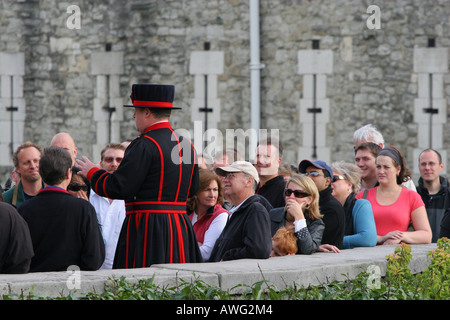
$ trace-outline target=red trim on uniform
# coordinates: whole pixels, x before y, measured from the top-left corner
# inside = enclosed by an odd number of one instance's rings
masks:
[[[162,200],[161,199],[163,186],[164,174],[164,159],[163,154],[161,148],[157,142],[152,138],[151,137],[145,136],[145,137],[154,142],[158,149],[160,154],[161,163],[160,180],[160,184],[158,197],[158,201]]]
[[[159,107],[166,107],[170,108],[173,107],[173,103],[169,102],[151,101],[147,101],[133,100],[133,106],[140,106]]]
[[[46,187],[44,188],[40,190],[39,189],[39,193],[40,193],[48,191],[56,191],[69,194],[70,193],[66,190],[60,187]]]
[[[178,186],[175,198],[176,201],[178,199],[179,193],[181,187],[182,173],[183,170],[182,165],[183,165],[181,153],[181,149],[179,140],[174,131],[170,128],[171,131],[176,140],[178,148],[179,154],[179,175]]]
[[[90,180],[91,180],[92,175],[99,170],[101,170],[97,167],[94,167],[90,169],[87,174],[87,179]]]
[[[108,177],[109,179],[109,175],[105,177],[103,181],[103,190],[105,197],[110,198],[106,192],[105,184],[107,179]]]
[[[128,202],[125,204],[126,206],[144,204],[153,204],[170,205],[186,205],[187,202],[183,202],[159,201],[136,201],[134,202]]]
[[[97,180],[95,185],[94,190],[97,194],[101,194],[98,192],[98,184],[100,180],[101,180],[104,175],[109,174],[105,171]]]
[[[189,197],[191,185],[192,185],[193,176],[196,162],[196,152],[194,147],[191,142],[191,144],[193,154],[193,163],[189,185],[187,192],[187,196]]]
[[[171,129],[171,127],[170,122],[166,121],[161,121],[163,122],[158,122],[145,129],[144,132],[147,132],[153,130],[168,128]]]
[[[179,262],[181,263],[185,263],[184,249],[184,245],[183,236],[178,215],[176,215],[174,216],[175,220],[177,233],[178,241],[179,258]]]
[[[126,212],[126,215],[136,214],[147,213],[164,213],[171,214],[169,213],[179,214],[183,214],[187,212],[186,210],[134,210]]]
[[[135,216],[136,230],[137,233],[139,226],[141,217],[142,217],[141,213],[137,213]]]
[[[129,250],[129,231],[130,223],[130,219],[128,219],[127,227],[126,242],[126,253],[125,264],[125,268],[128,268],[128,264]]]
[[[147,213],[146,217],[145,226],[144,239],[143,256],[143,262],[142,267],[146,267],[146,259],[147,247],[147,243],[148,225],[148,220],[149,216]]]
[[[172,215],[169,215],[168,219],[169,221],[170,238],[170,242],[169,249],[170,250],[169,255],[169,263],[173,263],[173,240],[172,223]]]

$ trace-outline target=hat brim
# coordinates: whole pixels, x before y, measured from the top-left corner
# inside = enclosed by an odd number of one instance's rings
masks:
[[[164,107],[148,106],[132,105],[123,105],[123,107],[135,107],[142,108],[159,109],[163,109],[176,110],[183,109],[180,107]]]
[[[307,167],[312,166],[316,167],[317,168],[323,169],[312,163],[311,161],[307,160],[302,160],[299,165],[298,168],[298,169],[301,173],[305,173]]]
[[[241,172],[243,171],[239,169],[234,167],[228,166],[226,167],[217,167],[215,170],[216,174],[220,175],[218,176],[223,176],[227,174],[225,173],[236,172]]]
[[[249,175],[253,177],[254,180],[258,183],[259,183],[259,178],[257,172],[253,173],[254,174],[251,173],[235,167],[229,166],[225,167],[219,167],[215,169],[216,174],[220,176],[226,176],[227,173],[231,173],[242,172]]]

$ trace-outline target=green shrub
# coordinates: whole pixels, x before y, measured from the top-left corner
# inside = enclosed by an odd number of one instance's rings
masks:
[[[401,244],[395,248],[394,253],[386,256],[387,262],[387,268],[385,276],[374,279],[374,274],[368,271],[362,272],[353,280],[335,281],[317,286],[310,286],[306,288],[298,288],[295,284],[284,289],[280,290],[265,280],[257,282],[251,286],[247,285],[239,285],[227,291],[208,284],[196,277],[193,281],[186,281],[182,279],[177,279],[177,285],[170,287],[160,287],[154,283],[154,276],[149,279],[141,279],[135,282],[130,282],[123,277],[111,280],[111,284],[107,285],[103,294],[89,293],[80,300],[450,300],[450,281],[449,276],[450,254],[450,239],[442,238],[437,241],[437,249],[431,251],[427,254],[431,262],[427,268],[417,275],[413,275],[408,266],[412,258],[411,247],[406,244]],[[37,297],[32,294],[25,295],[4,295],[3,300],[14,299],[32,300],[45,299],[44,297]],[[68,296],[50,299],[71,300],[74,296]],[[240,290],[240,294],[233,293],[238,287]]]
[[[387,268],[385,277],[380,279],[376,286],[373,282],[373,274],[366,272],[361,272],[355,279],[343,281],[335,281],[317,286],[310,286],[306,288],[299,288],[294,285],[282,290],[278,289],[265,280],[257,282],[251,286],[245,285],[239,285],[228,291],[224,291],[214,286],[209,285],[199,279],[189,282],[181,280],[179,285],[169,288],[162,288],[155,285],[152,279],[141,280],[135,284],[131,284],[123,278],[114,281],[112,286],[102,295],[88,294],[87,299],[114,299],[118,300],[131,299],[224,300],[236,299],[253,300],[432,300],[450,300],[450,295],[449,291],[450,287],[449,271],[450,257],[450,239],[443,238],[438,241],[436,249],[428,253],[431,263],[423,272],[416,275],[412,274],[408,266],[412,258],[411,247],[406,244],[400,244],[391,255],[387,255]],[[240,286],[241,295],[231,293]]]

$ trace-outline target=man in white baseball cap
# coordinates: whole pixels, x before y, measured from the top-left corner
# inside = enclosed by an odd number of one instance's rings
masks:
[[[257,170],[250,162],[244,161],[236,161],[229,166],[216,168],[215,171],[218,175],[223,177],[224,189],[225,195],[234,206],[230,211],[230,218],[222,233],[217,240],[209,261],[216,261],[242,259],[246,258],[263,259],[269,257],[271,250],[271,242],[270,219],[267,209],[261,203],[259,198],[255,193],[255,188],[259,181]]]

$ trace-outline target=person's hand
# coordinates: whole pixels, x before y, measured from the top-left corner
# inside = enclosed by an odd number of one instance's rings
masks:
[[[318,247],[318,251],[323,252],[331,253],[330,252],[338,253],[342,252],[336,246],[329,244],[322,244]]]
[[[80,191],[76,191],[75,194],[76,197],[79,198],[89,201],[88,196],[87,198],[87,193],[84,191],[82,190],[78,190]]]
[[[391,232],[390,232],[385,235],[381,237],[380,242],[384,244],[399,244],[403,237],[403,232],[396,230]]]
[[[287,212],[293,217],[295,221],[305,219],[303,211],[303,206],[304,208],[305,204],[304,202],[299,203],[294,199],[287,199],[285,207]]]
[[[384,245],[389,245],[398,244],[402,241],[399,239],[390,239],[386,240],[383,244]]]
[[[87,173],[93,168],[95,167],[99,168],[99,166],[90,161],[87,157],[83,156],[82,159],[76,159],[76,167],[77,167],[81,170],[77,173],[80,175],[87,177]]]

